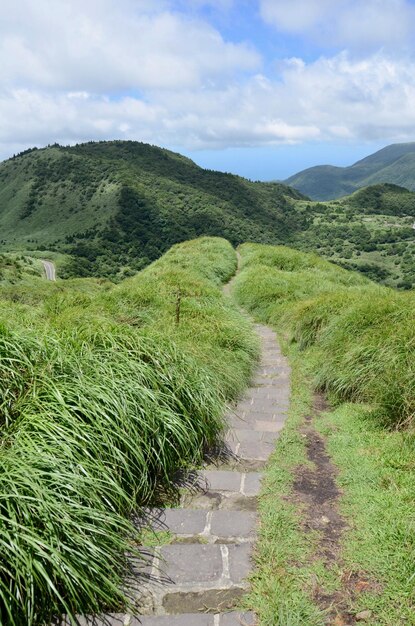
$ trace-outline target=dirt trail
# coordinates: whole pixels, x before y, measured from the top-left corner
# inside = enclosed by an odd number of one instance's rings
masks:
[[[312,559],[322,561],[326,568],[343,570],[340,589],[332,593],[327,593],[315,582],[313,590],[313,599],[326,616],[326,626],[351,626],[357,623],[356,616],[351,610],[355,598],[361,593],[378,586],[361,573],[349,571],[343,568],[341,553],[341,541],[343,533],[347,530],[347,524],[339,510],[339,501],[342,494],[336,483],[338,471],[327,452],[325,439],[315,430],[314,423],[322,412],[329,408],[323,396],[315,395],[312,413],[306,417],[304,425],[300,431],[306,440],[307,457],[312,466],[300,466],[296,468],[291,499],[300,509],[299,514],[302,518],[302,528],[305,533],[318,531],[318,541]]]

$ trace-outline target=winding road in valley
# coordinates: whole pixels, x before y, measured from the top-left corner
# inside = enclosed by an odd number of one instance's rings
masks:
[[[56,271],[53,262],[46,260],[42,260],[42,263],[44,267],[46,275],[46,279],[48,280],[55,281],[56,279]]]

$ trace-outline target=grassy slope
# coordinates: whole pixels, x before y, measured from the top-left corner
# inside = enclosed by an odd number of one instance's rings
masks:
[[[415,162],[415,143],[407,143],[405,144],[393,144],[371,155],[349,167],[319,166],[307,169],[288,178],[285,183],[292,186],[308,196],[316,200],[328,200],[347,195],[360,188],[370,185],[381,183],[390,183],[406,187],[411,190],[415,190],[414,180]]]
[[[201,235],[223,236],[235,244],[247,241],[287,244],[302,249],[317,250],[328,258],[364,272],[373,279],[394,286],[410,287],[414,281],[415,269],[412,222],[415,215],[415,195],[397,187],[385,186],[371,188],[363,195],[358,194],[339,202],[324,204],[306,201],[290,188],[274,183],[254,183],[236,176],[204,170],[182,155],[144,144],[118,141],[84,144],[69,148],[54,146],[46,149],[29,151],[0,165],[0,227],[4,249],[52,249],[62,262],[58,268],[60,277],[93,275],[121,279],[132,274],[157,258],[174,243]]]
[[[34,277],[38,277],[42,275],[43,271],[43,267],[40,260],[27,255],[12,253],[4,253],[0,255],[0,285],[20,284],[24,281],[30,283]]]
[[[358,275],[346,272],[312,255],[306,255],[284,248],[242,245],[243,270],[235,285],[236,298],[259,319],[270,323],[280,331],[293,366],[293,398],[290,417],[268,468],[261,503],[262,527],[257,556],[258,565],[250,601],[259,610],[262,626],[318,626],[325,623],[324,616],[311,599],[316,584],[329,593],[341,588],[344,576],[351,573],[359,579],[376,582],[348,600],[350,613],[372,609],[371,626],[415,624],[413,586],[415,548],[412,529],[413,486],[415,478],[413,455],[414,436],[406,431],[387,430],[385,426],[401,423],[412,426],[415,413],[413,355],[415,347],[414,293],[400,294],[364,281]],[[297,513],[284,497],[291,492],[293,469],[298,465],[307,463],[303,440],[297,429],[311,407],[312,389],[316,386],[327,391],[335,408],[316,421],[315,425],[326,437],[328,450],[339,469],[338,482],[342,489],[341,508],[349,527],[342,540],[341,562],[325,568],[320,560],[310,559],[318,534],[304,536],[300,528]]]
[[[31,285],[7,285],[0,288],[1,426],[2,438],[0,508],[0,623],[15,626],[49,623],[53,614],[97,611],[104,606],[119,607],[125,600],[120,590],[125,571],[125,553],[134,551],[133,542],[139,540],[129,515],[171,487],[171,478],[178,467],[199,463],[204,448],[215,442],[221,431],[225,404],[242,390],[248,379],[259,348],[249,323],[222,294],[220,285],[236,271],[236,255],[229,243],[218,239],[204,239],[177,246],[139,275],[115,287],[105,281],[91,279],[52,283],[33,278]],[[182,295],[181,320],[179,326],[174,322],[178,289]]]
[[[236,176],[202,169],[186,158],[166,150],[140,143],[116,141],[84,144],[72,147],[53,146],[45,149],[29,151],[0,165],[0,227],[4,249],[42,247],[76,255],[79,259],[73,270],[79,274],[114,275],[122,268],[128,273],[129,269],[139,269],[159,256],[175,243],[201,235],[224,236],[235,244],[253,238],[258,241],[279,242],[287,239],[299,226],[300,218],[285,197],[300,198],[300,194],[283,185],[275,183],[254,183]]]

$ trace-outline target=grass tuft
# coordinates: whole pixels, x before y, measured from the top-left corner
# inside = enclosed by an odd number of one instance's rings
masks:
[[[222,433],[225,405],[246,386],[259,350],[251,325],[222,293],[221,286],[236,268],[236,253],[225,240],[207,238],[175,246],[167,255],[141,273],[115,287],[88,281],[39,285],[37,293],[16,285],[17,302],[10,302],[8,289],[0,292],[0,427],[2,432],[0,463],[0,623],[5,626],[31,626],[48,623],[59,614],[95,613],[107,608],[117,610],[128,603],[122,585],[128,572],[127,554],[134,555],[140,538],[131,518],[172,486],[174,474],[180,468],[200,463],[205,449],[215,444]],[[175,313],[177,289],[184,293],[180,325],[176,324]]]

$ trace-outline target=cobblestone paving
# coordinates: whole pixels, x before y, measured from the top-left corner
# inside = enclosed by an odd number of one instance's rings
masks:
[[[228,414],[229,429],[226,435],[226,443],[231,455],[222,467],[208,466],[194,478],[194,485],[184,494],[180,508],[149,511],[155,532],[166,531],[171,540],[169,544],[152,549],[150,561],[147,566],[147,582],[137,582],[136,605],[142,617],[119,614],[92,619],[82,618],[81,624],[131,626],[251,626],[255,624],[255,614],[236,612],[235,608],[248,587],[247,578],[252,568],[251,555],[256,532],[257,518],[256,511],[261,479],[261,470],[274,448],[287,415],[290,392],[290,370],[280,350],[274,333],[266,327],[258,325],[256,329],[262,341],[262,358],[252,385],[238,404]]]

